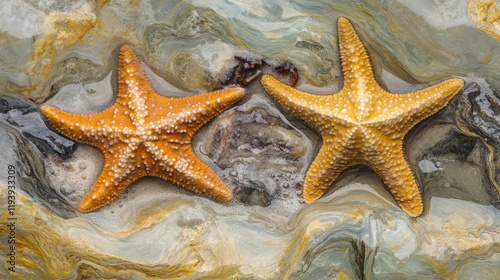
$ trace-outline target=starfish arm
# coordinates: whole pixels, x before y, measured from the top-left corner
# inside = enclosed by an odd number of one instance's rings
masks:
[[[187,147],[183,153],[183,157],[178,157],[174,159],[170,158],[165,158],[165,167],[157,171],[154,171],[151,175],[173,182],[187,189],[200,194],[210,197],[219,201],[224,202],[231,200],[233,196],[231,189],[227,186],[211,167],[210,167],[196,156],[190,147]]]
[[[91,115],[69,113],[55,107],[46,105],[42,105],[40,108],[41,113],[55,130],[74,141],[86,143],[88,144],[96,139],[86,132],[90,132],[91,128],[84,125],[90,122],[91,118]]]
[[[148,99],[156,95],[155,91],[151,86],[148,78],[141,66],[140,63],[131,47],[127,45],[121,47],[119,58],[118,79],[118,91],[115,104],[112,106],[117,109],[115,112],[115,117],[121,118],[125,117],[129,118],[137,126],[142,126],[149,113],[148,111],[147,104]],[[123,116],[124,112],[128,112],[128,116]]]
[[[404,211],[414,218],[420,216],[423,210],[422,198],[415,178],[411,170],[409,165],[404,157],[402,141],[392,141],[392,144],[388,144],[378,152],[378,156],[371,156],[367,165],[371,167],[378,175],[382,180],[394,197],[396,201]],[[385,142],[389,143],[390,141]]]
[[[381,89],[374,77],[370,61],[366,50],[352,25],[346,18],[340,17],[338,20],[338,38],[339,50],[342,64],[343,78],[344,78],[343,87],[347,92],[360,92],[373,91],[373,89]]]
[[[292,87],[285,85],[269,75],[264,75],[261,80],[261,82],[266,91],[283,107],[291,114],[303,120],[307,121],[308,124],[319,130],[321,130],[325,123],[326,119],[322,114],[317,112],[327,111],[326,106],[328,97],[324,96],[316,95],[300,91]]]
[[[39,108],[42,114],[56,131],[75,141],[91,145],[95,147],[108,147],[101,138],[106,138],[110,140],[114,138],[114,133],[118,130],[123,129],[123,125],[119,126],[118,124],[123,124],[122,120],[113,115],[113,108],[109,108],[97,113],[91,114],[77,114],[66,112],[53,106],[43,105]]]
[[[181,98],[169,98],[158,95],[154,96],[156,106],[150,108],[150,113],[151,117],[150,121],[152,125],[164,130],[171,130],[177,126],[185,128],[189,136],[191,136],[206,123],[230,107],[244,96],[244,89],[237,87],[235,88],[229,88],[193,96]],[[164,118],[168,116],[171,118]]]
[[[355,165],[348,161],[351,155],[352,150],[346,148],[347,145],[345,141],[341,139],[335,138],[324,140],[322,145],[315,159],[312,163],[307,172],[304,184],[304,193],[303,191],[304,200],[308,203],[313,202],[323,195],[323,194],[333,183],[337,179],[341,172],[350,166]]]
[[[114,152],[104,152],[105,161],[103,170],[90,190],[86,194],[79,205],[78,210],[83,213],[95,210],[105,205],[114,200],[135,181],[143,176],[138,172],[134,172],[134,168],[126,168],[119,162],[123,162],[125,156],[126,158],[126,153],[118,153],[119,149],[114,149]],[[129,157],[124,161],[130,161],[134,158]],[[126,150],[126,147],[121,149]]]
[[[397,119],[401,120],[400,125],[404,133],[411,129],[413,126],[422,120],[434,114],[447,105],[450,100],[460,91],[464,84],[462,79],[455,78],[447,80],[435,85],[415,92],[403,94],[392,94],[391,104],[386,104],[387,108],[392,108],[393,113],[391,118]]]
[[[128,102],[132,99],[130,95],[135,91],[140,90],[144,92],[154,92],[150,84],[147,76],[141,67],[140,63],[131,47],[127,45],[123,45],[120,50],[119,60],[118,81],[118,88],[117,103],[122,103],[123,106],[126,106]]]

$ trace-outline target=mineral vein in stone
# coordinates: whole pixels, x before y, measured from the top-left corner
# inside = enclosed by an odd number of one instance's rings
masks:
[[[320,197],[346,168],[360,164],[368,166],[378,174],[403,210],[413,217],[421,215],[423,208],[421,195],[415,179],[404,156],[403,147],[403,137],[414,125],[442,109],[465,84],[462,79],[450,79],[422,90],[404,94],[395,94],[385,91],[375,80],[368,55],[363,45],[349,21],[339,17],[338,26],[339,48],[344,79],[342,88],[337,94],[322,96],[302,92],[281,83],[269,75],[262,77],[262,84],[272,97],[292,114],[300,118],[317,130],[322,135],[322,145],[316,157],[307,172],[304,184],[304,200],[311,203]]]
[[[159,95],[153,90],[132,49],[128,46],[123,46],[120,51],[118,81],[118,94],[115,102],[111,107],[94,114],[78,114],[68,113],[51,106],[41,106],[41,112],[56,130],[75,141],[95,146],[103,152],[105,161],[103,170],[94,185],[81,202],[78,209],[82,212],[89,212],[105,205],[113,200],[136,180],[145,176],[153,176],[168,180],[197,193],[206,195],[220,201],[226,201],[232,199],[232,192],[212,169],[195,155],[191,146],[191,140],[194,134],[199,128],[243,97],[245,91],[241,88],[231,88],[184,98],[169,98]]]

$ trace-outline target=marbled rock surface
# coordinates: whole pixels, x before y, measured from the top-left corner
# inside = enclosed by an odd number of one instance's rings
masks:
[[[348,279],[500,279],[500,76],[497,7],[494,1],[397,1],[316,1],[179,0],[175,1],[84,1],[0,1],[0,168],[0,245],[0,279]],[[419,89],[451,77],[461,77],[467,84],[445,109],[416,126],[405,138],[405,153],[423,192],[424,212],[419,218],[410,218],[397,205],[378,177],[365,166],[346,170],[321,199],[311,204],[304,204],[301,194],[302,180],[321,142],[319,135],[276,105],[256,80],[248,84],[245,98],[201,129],[191,143],[197,155],[214,169],[235,193],[235,199],[223,205],[161,180],[147,177],[136,182],[114,202],[92,213],[80,214],[75,208],[102,170],[103,158],[99,150],[69,141],[46,126],[36,106],[44,102],[72,112],[97,112],[112,104],[116,92],[118,48],[127,42],[136,50],[155,90],[163,95],[180,97],[208,91],[228,81],[228,75],[238,64],[234,56],[264,59],[263,70],[290,84],[290,74],[274,71],[279,61],[292,63],[299,71],[298,89],[321,94],[335,93],[342,85],[336,35],[336,20],[340,15],[350,19],[368,49],[377,80],[390,91],[403,93]]]
[[[280,198],[291,203],[304,203],[303,199],[297,200],[296,197],[302,198],[302,183],[312,155],[312,142],[302,131],[295,127],[267,100],[255,93],[249,101],[228,111],[207,127],[206,135],[210,137],[206,143],[206,147],[200,147],[200,150],[206,150],[208,157],[213,160],[216,165],[222,169],[221,174],[234,188],[235,198],[248,205],[254,205],[269,206],[273,199]],[[251,91],[256,93],[257,89]]]

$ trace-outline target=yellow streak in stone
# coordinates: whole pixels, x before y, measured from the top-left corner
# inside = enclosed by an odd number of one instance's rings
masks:
[[[44,26],[48,33],[43,39],[35,42],[32,55],[33,67],[27,70],[27,75],[30,76],[30,87],[26,88],[23,93],[33,99],[42,99],[45,92],[42,86],[47,85],[46,81],[52,73],[52,68],[57,58],[57,52],[74,44],[86,34],[95,27],[97,21],[97,17],[89,4],[84,4],[77,10],[71,13],[65,12],[52,12],[47,15],[45,19]]]
[[[99,244],[91,244],[88,240],[97,240],[109,242],[115,241],[120,243],[126,241],[127,234],[120,234],[112,235],[89,225],[87,220],[79,217],[67,219],[60,218],[39,204],[35,204],[21,192],[16,192],[17,204],[21,210],[16,212],[16,225],[18,229],[16,233],[16,249],[23,256],[16,259],[16,274],[17,279],[60,279],[86,275],[93,279],[99,278],[101,273],[105,275],[120,275],[126,278],[149,277],[153,278],[158,276],[176,278],[186,277],[194,274],[201,264],[198,255],[187,247],[167,262],[151,265],[147,265],[122,258],[102,251]],[[1,195],[5,192],[0,192],[0,205],[6,206],[6,197]],[[7,252],[6,243],[0,241],[0,250]],[[6,215],[0,215],[0,222],[6,224]],[[7,210],[0,206],[1,213],[7,213]],[[0,189],[7,189],[6,185],[0,184]],[[135,232],[144,228],[141,224]],[[170,207],[179,207],[175,202]],[[218,275],[215,273],[214,278]]]
[[[500,18],[500,9],[497,4],[497,1],[493,0],[467,0],[467,7],[469,16],[476,26],[498,40],[500,40],[500,28],[499,24]]]

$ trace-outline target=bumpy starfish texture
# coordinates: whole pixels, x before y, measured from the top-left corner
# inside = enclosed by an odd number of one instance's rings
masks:
[[[344,18],[339,18],[338,23],[339,48],[344,79],[342,89],[336,94],[323,96],[306,93],[285,85],[268,75],[262,77],[262,84],[272,97],[290,113],[300,118],[317,130],[322,135],[322,145],[316,157],[307,172],[304,184],[304,198],[306,202],[312,202],[321,196],[346,168],[359,164],[368,166],[376,172],[393,195],[400,207],[410,215],[415,217],[421,215],[423,209],[422,200],[418,186],[403,152],[403,137],[414,125],[442,109],[465,84],[462,79],[450,79],[422,90],[404,94],[395,94],[385,91],[375,80],[368,55],[350,22]]]
[[[78,208],[82,212],[89,212],[105,205],[113,200],[136,180],[145,176],[153,176],[168,180],[197,193],[203,194],[220,201],[226,201],[232,199],[232,192],[212,169],[195,155],[191,146],[191,139],[199,128],[243,97],[245,91],[241,88],[231,88],[184,98],[169,98],[159,95],[153,90],[134,53],[129,46],[123,46],[120,53],[118,77],[118,92],[115,103],[111,107],[94,114],[78,114],[68,113],[51,106],[41,106],[41,112],[57,131],[75,141],[88,144],[98,148],[103,152],[105,161],[103,170],[89,192],[85,195]]]

